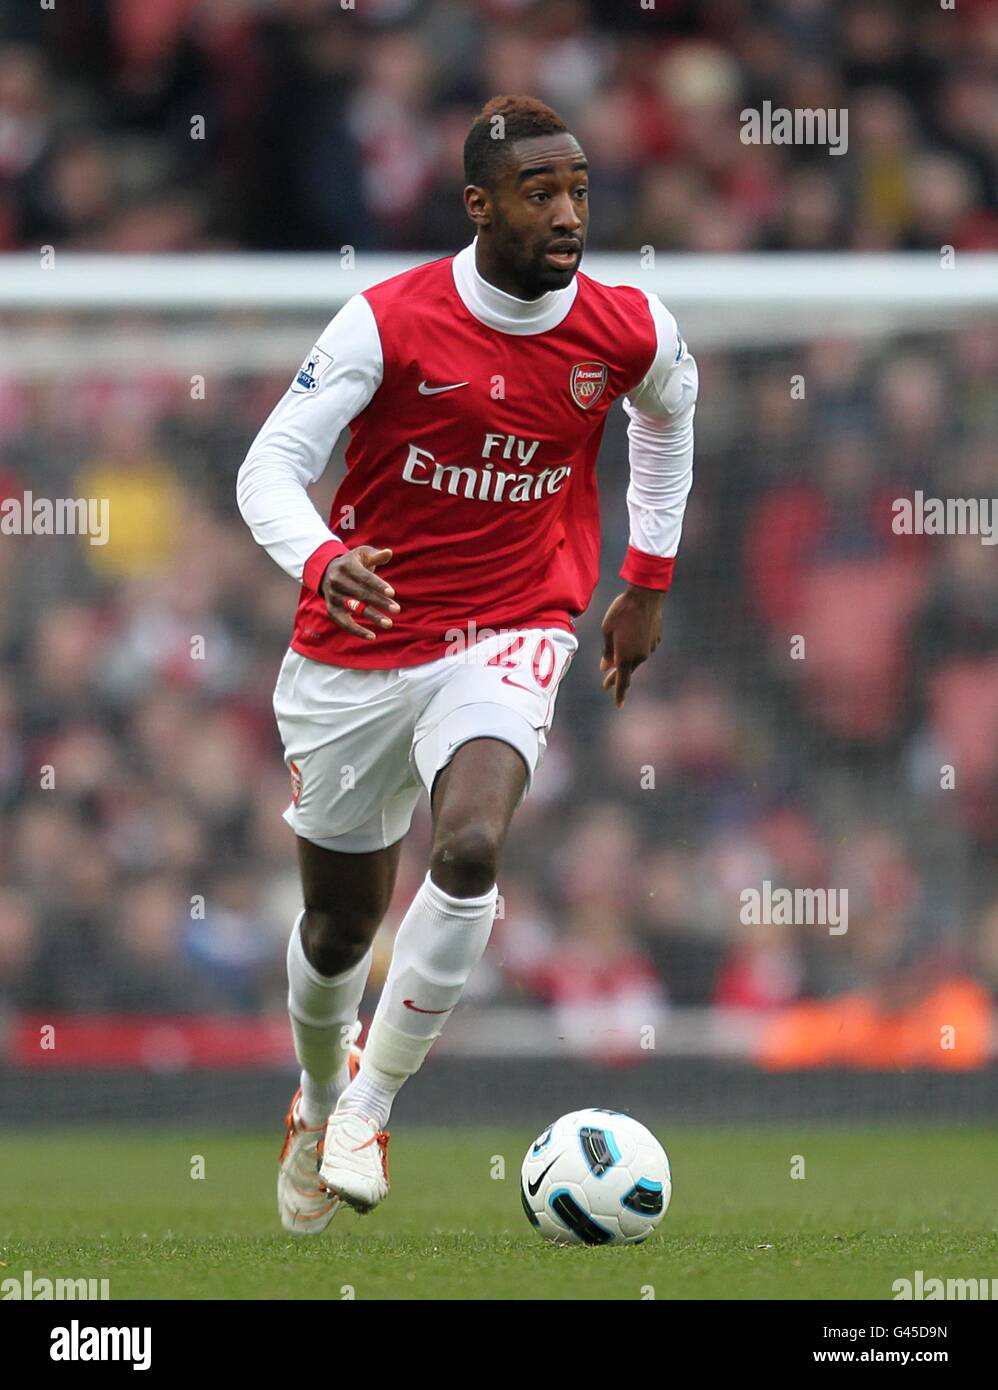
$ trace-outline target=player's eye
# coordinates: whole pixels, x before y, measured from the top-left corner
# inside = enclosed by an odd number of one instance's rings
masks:
[[[584,185],[575,190],[576,196],[581,200],[586,200],[588,193],[588,186]]]
[[[542,190],[539,190],[529,195],[532,201],[539,200],[545,200],[549,197],[548,193]]]

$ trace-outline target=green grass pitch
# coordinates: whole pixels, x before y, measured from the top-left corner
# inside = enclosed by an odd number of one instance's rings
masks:
[[[702,1129],[655,1126],[671,1157],[674,1181],[673,1203],[657,1233],[642,1247],[557,1249],[542,1242],[523,1219],[518,1192],[519,1165],[534,1134],[525,1130],[398,1130],[390,1150],[393,1190],[388,1203],[367,1218],[343,1210],[320,1238],[297,1239],[284,1235],[277,1222],[274,1189],[279,1136],[76,1130],[0,1134],[0,1279],[22,1276],[109,1278],[111,1299],[642,1299],[891,1299],[894,1279],[915,1277],[998,1278],[998,1133],[981,1129]],[[804,1157],[805,1178],[790,1177],[794,1154]],[[204,1160],[204,1179],[192,1178],[198,1155]]]

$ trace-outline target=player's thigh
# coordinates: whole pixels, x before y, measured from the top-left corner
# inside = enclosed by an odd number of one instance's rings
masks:
[[[289,651],[282,666],[274,696],[274,709],[292,782],[292,801],[284,815],[297,836],[334,853],[364,854],[384,849],[405,836],[421,791],[410,764],[414,717],[405,679],[397,671],[357,670],[325,666]]]
[[[547,629],[499,635],[439,664],[426,677],[433,682],[432,692],[417,717],[411,757],[414,771],[431,796],[436,820],[441,806],[454,801],[460,792],[461,805],[469,798],[509,817],[526,796],[546,748],[546,736],[553,719],[557,689],[579,644],[573,634]],[[438,779],[447,792],[444,803],[434,792]],[[459,773],[456,769],[458,751],[470,749],[461,757]],[[443,774],[454,765],[455,772],[445,780]]]
[[[469,826],[485,838],[500,843],[523,796],[528,782],[528,767],[522,755],[509,743],[491,737],[475,737],[460,745],[434,779],[431,796],[434,839]]]

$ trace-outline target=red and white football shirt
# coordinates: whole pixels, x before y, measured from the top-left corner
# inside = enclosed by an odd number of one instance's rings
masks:
[[[631,542],[621,575],[649,588],[668,588],[691,476],[696,369],[672,317],[653,296],[629,286],[608,287],[579,272],[569,287],[527,302],[502,293],[477,274],[473,245],[457,255],[422,266],[375,286],[349,301],[327,328],[255,441],[239,474],[239,503],[255,537],[302,586],[291,647],[316,661],[347,667],[391,668],[433,661],[468,628],[571,627],[588,603],[598,578],[600,530],[596,464],[608,410],[621,395],[629,417]],[[403,612],[372,643],[331,623],[318,589],[331,558],[361,544],[392,548],[394,558],[378,572],[392,584]],[[325,527],[304,491],[322,472],[340,431],[349,425],[346,471]]]

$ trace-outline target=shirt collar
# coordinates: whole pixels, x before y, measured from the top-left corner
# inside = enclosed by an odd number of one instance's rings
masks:
[[[482,277],[475,264],[477,238],[453,257],[452,265],[455,287],[464,305],[474,317],[492,329],[513,335],[531,335],[550,331],[562,322],[573,305],[578,290],[577,277],[566,288],[551,290],[533,300],[522,300],[497,288]]]

